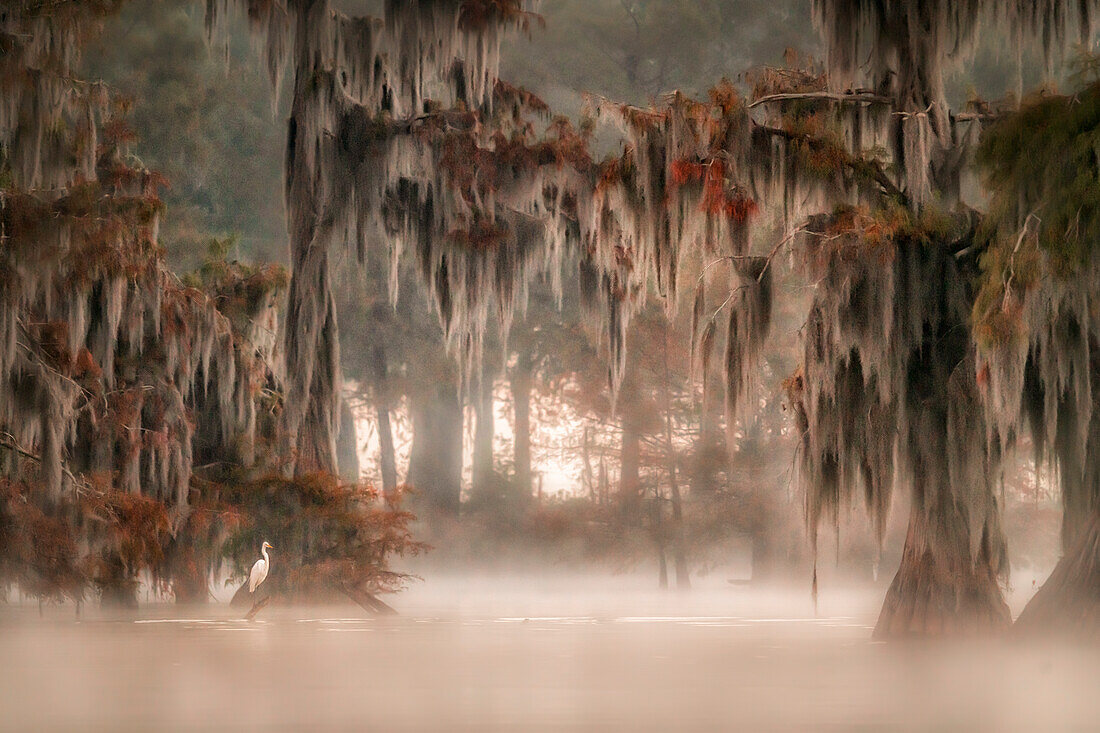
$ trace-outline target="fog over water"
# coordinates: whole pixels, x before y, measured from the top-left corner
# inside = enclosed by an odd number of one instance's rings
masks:
[[[0,731],[57,731],[1100,731],[1100,0],[206,0],[0,0]]]
[[[873,589],[822,588],[816,615],[807,589],[769,590],[730,585],[722,577],[701,578],[690,595],[652,592],[651,576],[547,576],[432,576],[395,600],[400,617],[370,619],[355,607],[272,607],[251,624],[225,605],[187,613],[155,604],[132,616],[104,616],[95,611],[74,622],[71,608],[47,607],[41,620],[33,607],[7,606],[0,617],[0,727],[6,730],[591,730],[1088,730],[1100,722],[1100,699],[1094,694],[1100,659],[1095,647],[1007,640],[883,645],[869,639],[881,596]],[[1011,599],[1015,611],[1027,600],[1025,593]]]

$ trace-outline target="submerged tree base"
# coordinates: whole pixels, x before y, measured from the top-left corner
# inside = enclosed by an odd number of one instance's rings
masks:
[[[891,584],[873,634],[875,639],[981,634],[1007,630],[1011,625],[1011,614],[1003,598],[996,574],[987,561],[984,551],[973,561],[965,551],[958,557],[948,557],[944,552],[945,544],[939,543],[934,549],[927,541],[922,512],[913,511],[900,566]]]
[[[330,589],[333,596],[344,595],[374,616],[391,616],[399,614],[393,607],[383,601],[363,584],[345,583],[334,583]],[[251,606],[245,618],[251,621],[281,593],[277,590],[270,588],[266,594],[262,589],[251,594],[248,590],[248,584],[246,581],[238,588],[230,602],[230,606]],[[330,596],[322,594],[314,600],[327,600]],[[284,594],[283,601],[288,600]]]
[[[1015,628],[1024,633],[1054,632],[1100,638],[1100,514],[1094,513],[1092,520],[1073,548],[1064,554],[1047,580],[1027,605],[1017,620]]]

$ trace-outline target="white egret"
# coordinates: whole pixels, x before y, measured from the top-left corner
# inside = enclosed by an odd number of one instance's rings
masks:
[[[268,554],[268,549],[274,549],[272,545],[265,540],[262,545],[262,558],[256,561],[250,572],[249,579],[249,592],[254,593],[256,588],[266,579],[270,568],[270,560]]]

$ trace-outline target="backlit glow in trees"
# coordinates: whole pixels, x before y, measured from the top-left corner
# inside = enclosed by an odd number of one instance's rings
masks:
[[[1043,332],[1060,318],[1061,289],[1030,325],[1035,348],[1017,347],[997,369],[979,352],[973,326],[993,245],[983,216],[959,197],[988,113],[955,113],[947,107],[943,73],[984,32],[1041,39],[1048,58],[1056,58],[1076,26],[1088,38],[1095,3],[821,0],[813,8],[827,45],[826,73],[778,73],[760,80],[750,102],[724,82],[703,102],[673,93],[651,110],[592,100],[592,114],[621,126],[623,151],[597,163],[588,152],[587,133],[557,119],[539,134],[546,106],[496,78],[497,50],[504,31],[534,22],[516,2],[388,2],[380,19],[346,18],[322,2],[238,2],[261,31],[274,80],[284,67],[294,70],[294,97],[288,133],[287,193],[294,271],[288,320],[288,396],[284,428],[302,466],[332,467],[339,366],[328,262],[333,245],[413,254],[464,374],[477,374],[487,319],[497,317],[506,333],[531,275],[575,260],[586,303],[606,336],[613,392],[623,375],[630,315],[654,293],[676,308],[682,261],[719,260],[725,279],[694,288],[695,352],[708,367],[723,335],[727,407],[736,414],[769,327],[775,254],[785,246],[797,250],[817,288],[806,326],[804,368],[787,382],[800,427],[808,520],[813,531],[850,497],[862,492],[880,538],[896,485],[911,492],[912,508],[904,555],[879,621],[878,633],[888,636],[1005,627],[1010,621],[999,584],[1007,568],[997,491],[1002,457],[1018,435],[1019,401],[1030,376],[1041,386],[1046,440],[1084,450],[1091,417],[1071,416],[1059,403],[1092,405],[1080,336],[1072,358],[1055,357]],[[783,234],[754,246],[751,233],[775,221]],[[1002,220],[1028,240],[1028,210]],[[1067,448],[1056,448],[1064,471],[1084,477]],[[1079,331],[1085,331],[1080,297],[1068,307]],[[213,2],[209,16],[214,27],[225,9]],[[1055,414],[1074,426],[1059,430]]]

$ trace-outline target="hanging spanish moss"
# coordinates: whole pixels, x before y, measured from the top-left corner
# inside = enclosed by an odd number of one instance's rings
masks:
[[[347,243],[362,258],[383,242],[395,273],[402,254],[415,256],[451,347],[466,374],[476,373],[488,318],[495,316],[506,335],[515,311],[523,308],[528,280],[538,270],[559,278],[567,247],[579,256],[582,291],[608,342],[610,387],[617,392],[626,359],[625,346],[631,313],[644,306],[651,284],[670,309],[676,306],[681,259],[710,256],[731,258],[730,283],[740,294],[725,313],[730,406],[735,406],[755,367],[754,353],[766,335],[770,293],[768,262],[757,263],[759,279],[747,278],[750,220],[762,202],[782,207],[786,225],[839,199],[857,201],[863,188],[881,186],[868,172],[882,170],[848,156],[842,143],[821,134],[849,117],[856,119],[855,144],[870,147],[882,144],[887,130],[881,100],[860,98],[853,106],[825,103],[802,125],[770,124],[773,115],[763,107],[759,123],[730,83],[719,84],[704,103],[673,93],[660,108],[645,110],[593,99],[593,116],[618,123],[624,134],[624,152],[597,164],[588,156],[587,127],[577,131],[565,120],[553,120],[542,135],[533,132],[547,110],[538,99],[495,78],[500,28],[531,23],[519,4],[391,3],[380,19],[346,18],[323,2],[242,4],[263,36],[274,82],[283,66],[294,66],[295,90],[288,136],[287,195],[295,277],[288,316],[288,405],[284,421],[304,466],[330,465],[335,427],[334,385],[339,380],[328,269],[330,246]],[[214,34],[226,8],[208,4],[208,20]]]
[[[987,386],[989,411],[1002,432],[1030,429],[1038,463],[1050,462],[1061,485],[1063,509],[1062,560],[1018,620],[1023,629],[1062,629],[1096,635],[1100,622],[1100,548],[1096,542],[1100,525],[1100,391],[1100,327],[1097,320],[1100,273],[1095,253],[1098,222],[1094,205],[1098,180],[1093,154],[1100,104],[1100,89],[1095,82],[1071,97],[1053,95],[1028,101],[1020,111],[1001,120],[988,133],[978,156],[993,193],[982,291],[973,309],[983,361],[979,374]],[[1029,156],[1015,155],[1018,150],[1034,150]]]
[[[942,3],[906,2],[891,4],[859,2],[817,2],[817,19],[826,41],[829,96],[882,100],[891,109],[884,160],[870,149],[850,148],[854,155],[882,161],[895,188],[878,201],[812,219],[803,237],[810,273],[818,284],[807,327],[804,369],[787,383],[803,429],[802,462],[807,482],[807,518],[813,533],[821,520],[836,521],[837,509],[859,485],[879,537],[895,485],[908,487],[913,505],[902,563],[889,592],[875,633],[886,636],[1004,627],[1010,620],[997,581],[1008,570],[995,490],[1002,452],[1015,441],[1020,402],[1029,366],[1026,347],[1006,346],[1014,356],[996,371],[980,366],[971,331],[971,314],[988,294],[972,292],[977,260],[986,243],[978,214],[959,203],[963,174],[972,163],[978,136],[989,115],[953,115],[946,105],[943,76],[948,63],[967,52],[981,29],[997,27],[1017,35],[1041,35],[1048,58],[1056,58],[1075,24],[1087,38],[1093,16],[1091,3]],[[1075,373],[1059,355],[1053,368],[1065,379]],[[1058,318],[1035,321],[1064,334]]]
[[[416,257],[450,345],[470,374],[480,357],[488,315],[494,312],[506,326],[523,299],[532,261],[554,259],[544,251],[555,247],[534,219],[544,204],[539,168],[558,161],[553,150],[533,148],[523,111],[545,109],[535,98],[498,82],[499,45],[507,28],[527,28],[534,18],[516,2],[387,2],[381,18],[347,17],[320,0],[314,2],[236,3],[259,32],[273,86],[277,87],[285,67],[292,69],[294,88],[287,144],[286,191],[293,271],[287,320],[287,401],[283,432],[300,470],[334,469],[339,363],[337,330],[329,269],[333,247],[348,245],[363,260],[371,243],[386,242],[391,257],[391,299],[397,299],[398,258],[407,251]],[[229,3],[211,1],[207,7],[208,29],[216,38]],[[483,124],[495,112],[515,119],[515,126]],[[575,133],[559,127],[557,141]]]
[[[976,383],[973,350],[967,329],[971,301],[966,272],[943,243],[971,236],[961,221],[956,232],[930,230],[926,222],[913,222],[906,210],[896,209],[893,220],[867,221],[852,213],[818,220],[806,235],[810,273],[819,283],[806,330],[806,353],[794,400],[803,414],[802,466],[807,480],[807,517],[813,538],[822,519],[836,523],[839,508],[859,486],[880,543],[895,486],[908,488],[913,506],[902,564],[890,590],[875,633],[884,636],[952,632],[1009,625],[1010,620],[997,581],[1008,568],[996,491],[999,474],[999,445],[987,443],[988,433]]]
[[[23,516],[10,527],[48,526],[48,531],[26,533],[27,546],[5,548],[21,557],[7,577],[50,597],[63,592],[79,599],[84,589],[77,579],[91,576],[105,596],[131,602],[135,574],[157,567],[166,536],[188,518],[195,431],[215,433],[240,447],[238,458],[251,462],[256,420],[257,385],[269,380],[273,343],[263,334],[275,327],[274,293],[278,278],[261,279],[232,322],[205,291],[184,285],[166,268],[157,241],[160,178],[127,162],[128,128],[103,86],[73,79],[82,37],[113,4],[70,4],[57,8],[21,3],[0,13],[0,36],[4,49],[0,81],[0,173],[8,182],[0,196],[0,479],[5,486],[3,510]],[[86,574],[74,565],[81,554],[86,557]]]
[[[909,489],[913,507],[904,558],[878,627],[887,635],[1001,627],[1009,621],[998,584],[1007,567],[994,486],[1003,453],[1016,436],[1017,401],[1031,372],[1041,384],[1045,434],[1056,435],[1064,379],[1076,380],[1065,402],[1076,400],[1089,381],[1079,353],[1017,347],[1001,370],[979,369],[972,336],[973,278],[986,243],[977,233],[979,216],[959,199],[987,113],[951,114],[944,93],[944,69],[969,49],[984,23],[1017,36],[1040,35],[1048,58],[1055,59],[1075,27],[1086,35],[1093,25],[1092,3],[832,2],[815,4],[828,51],[826,69],[764,71],[753,78],[751,102],[724,81],[702,102],[674,92],[649,110],[592,99],[591,116],[620,126],[622,152],[596,163],[588,152],[588,130],[555,119],[540,135],[546,105],[497,78],[497,52],[503,30],[533,22],[519,2],[389,2],[381,19],[346,18],[322,2],[242,2],[259,33],[274,84],[288,67],[296,80],[288,133],[287,194],[294,272],[288,317],[288,394],[283,426],[302,468],[333,466],[339,364],[329,270],[332,247],[348,245],[361,257],[384,247],[395,274],[400,256],[414,255],[453,352],[467,374],[477,374],[488,320],[495,316],[506,333],[534,272],[560,273],[565,252],[576,255],[584,303],[606,337],[612,395],[623,377],[630,317],[654,293],[675,309],[685,260],[725,269],[726,279],[702,278],[695,288],[692,347],[704,372],[722,352],[730,424],[750,390],[770,321],[772,260],[783,244],[799,244],[817,288],[806,330],[806,364],[789,384],[802,421],[808,521],[814,530],[861,486],[880,541],[895,485]],[[1080,304],[1069,304],[1073,319],[1040,317],[1060,339],[1083,329]],[[769,228],[782,233],[766,256],[751,235]],[[226,8],[211,1],[207,15],[214,36]],[[1077,416],[1072,435],[1088,435]]]
[[[944,81],[949,65],[967,56],[982,31],[997,31],[1021,45],[1025,37],[1039,37],[1048,67],[1061,58],[1075,29],[1081,42],[1089,40],[1097,14],[1095,1],[1013,0],[1009,2],[901,0],[895,3],[878,0],[814,0],[815,19],[825,41],[830,85],[835,91],[862,90],[892,98],[899,129],[892,145],[894,158],[901,164],[903,187],[916,204],[958,196],[961,167],[966,161],[955,119],[947,104]]]

